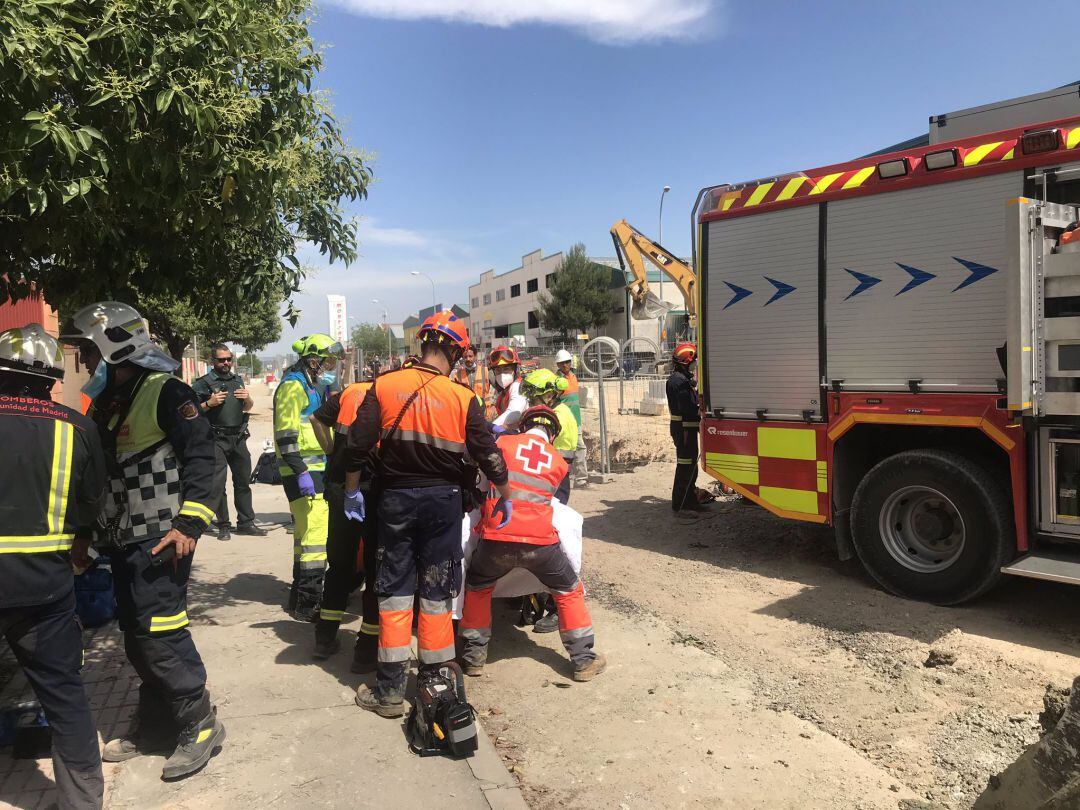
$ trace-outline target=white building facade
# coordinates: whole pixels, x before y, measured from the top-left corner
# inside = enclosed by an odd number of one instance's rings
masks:
[[[512,342],[530,347],[539,347],[551,342],[555,335],[540,328],[538,312],[539,306],[538,296],[552,284],[556,270],[565,256],[560,252],[545,256],[540,249],[524,256],[519,267],[500,274],[491,269],[481,275],[479,282],[469,287],[470,333],[475,343],[486,349],[501,343]],[[629,314],[630,302],[617,257],[590,257],[589,261],[613,268],[611,287],[612,313],[606,328],[588,333],[590,337],[607,335],[621,342],[629,336],[658,340],[659,330],[658,321],[640,321],[632,319]],[[685,311],[683,298],[675,283],[663,283],[662,299],[676,306],[670,317],[672,322],[678,321],[678,312]],[[659,293],[659,274],[649,273],[650,290]],[[674,338],[669,328],[668,343]]]

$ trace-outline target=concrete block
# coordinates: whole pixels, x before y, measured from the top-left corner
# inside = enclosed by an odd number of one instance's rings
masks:
[[[659,416],[664,416],[668,415],[668,411],[666,399],[658,399],[650,396],[642,399],[639,408],[640,415]]]

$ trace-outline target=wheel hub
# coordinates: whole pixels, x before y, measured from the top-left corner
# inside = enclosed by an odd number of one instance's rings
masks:
[[[924,486],[909,486],[892,493],[885,501],[880,511],[879,528],[884,546],[892,558],[908,569],[922,573],[934,573],[945,570],[957,560],[965,545],[966,533],[963,519],[954,503],[940,491]]]

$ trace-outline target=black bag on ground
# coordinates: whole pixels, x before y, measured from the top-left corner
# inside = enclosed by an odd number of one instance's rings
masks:
[[[282,482],[282,477],[278,468],[278,462],[274,451],[265,451],[259,458],[252,472],[251,483],[256,484],[267,484],[280,485]]]

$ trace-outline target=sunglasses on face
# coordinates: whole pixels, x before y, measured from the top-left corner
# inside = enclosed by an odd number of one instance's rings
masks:
[[[221,357],[213,359],[215,363],[224,364],[232,364],[234,359],[233,357]]]

